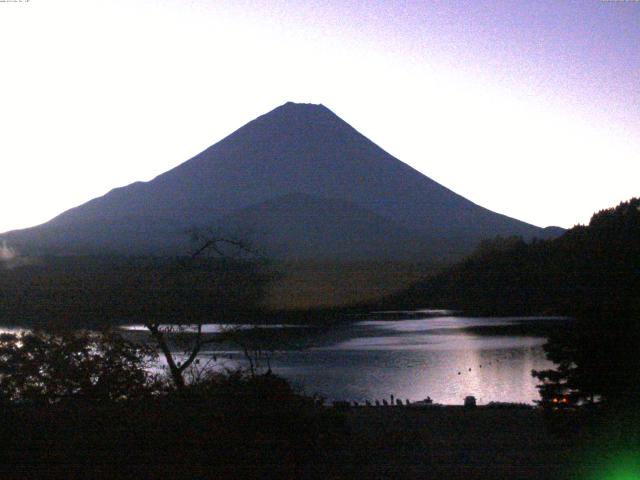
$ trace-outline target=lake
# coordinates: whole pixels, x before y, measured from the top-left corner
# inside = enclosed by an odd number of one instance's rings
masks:
[[[510,328],[522,324],[542,326],[561,325],[566,319],[551,317],[482,318],[457,316],[445,311],[423,311],[416,312],[384,313],[372,314],[361,320],[341,323],[319,334],[315,329],[298,326],[298,336],[305,336],[305,329],[309,330],[306,348],[280,350],[274,353],[271,364],[274,373],[281,375],[308,394],[318,393],[329,400],[368,401],[387,399],[392,395],[403,400],[418,401],[430,396],[434,402],[444,404],[461,404],[465,396],[474,394],[479,404],[494,402],[514,402],[531,404],[540,397],[530,371],[550,368],[554,365],[546,360],[542,346],[546,340],[539,334],[512,334]],[[203,360],[215,355],[219,368],[235,368],[246,364],[241,351],[228,348],[224,351],[211,349],[202,353]],[[217,325],[210,325],[205,329],[213,333],[221,328]],[[292,326],[274,326],[285,329]]]

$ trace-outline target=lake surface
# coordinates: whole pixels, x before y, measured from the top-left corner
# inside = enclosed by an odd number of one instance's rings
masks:
[[[426,311],[410,314],[412,318],[388,320],[389,313],[372,314],[369,319],[337,325],[319,335],[315,330],[309,329],[308,349],[285,349],[274,354],[271,363],[273,372],[292,381],[294,385],[309,394],[317,393],[331,400],[344,400],[360,402],[388,399],[393,394],[396,398],[418,401],[430,396],[437,404],[461,404],[465,396],[474,395],[479,403],[504,402],[532,403],[540,398],[531,371],[549,368],[554,365],[546,360],[542,347],[546,340],[541,336],[502,334],[496,326],[507,328],[518,323],[557,323],[565,320],[556,318],[474,318],[450,315],[445,312]],[[215,355],[219,368],[233,368],[246,365],[242,354],[238,349],[204,351],[201,358],[210,359]],[[207,329],[215,333],[220,327],[212,324]],[[492,326],[489,334],[482,333],[482,327]]]

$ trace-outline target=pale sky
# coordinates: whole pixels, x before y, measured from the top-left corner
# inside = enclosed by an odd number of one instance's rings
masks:
[[[255,0],[26,0],[14,3],[0,2],[0,172],[2,177],[0,232],[41,223],[63,211],[120,186],[152,178],[192,157],[249,121],[287,101],[322,103],[394,156],[456,192],[485,207],[540,226],[586,223],[593,212],[640,194],[640,2],[591,0],[483,1]]]

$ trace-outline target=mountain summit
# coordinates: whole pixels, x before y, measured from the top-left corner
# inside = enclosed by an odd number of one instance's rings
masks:
[[[2,235],[8,244],[23,250],[58,253],[180,254],[189,251],[188,229],[195,227],[214,227],[223,234],[244,236],[276,258],[357,260],[413,259],[437,256],[458,256],[467,253],[482,239],[497,236],[520,235],[527,239],[549,236],[545,230],[485,209],[444,187],[390,155],[322,105],[287,103],[249,123],[186,162],[148,182],[139,182],[120,188],[63,213],[43,225]]]

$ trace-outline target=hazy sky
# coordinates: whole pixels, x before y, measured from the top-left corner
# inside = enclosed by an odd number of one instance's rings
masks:
[[[484,207],[542,226],[554,224],[565,226],[587,222],[592,212],[640,194],[640,2],[584,0],[485,1],[243,0],[25,0],[21,3],[0,3],[0,154],[2,178],[0,232],[40,223],[71,207],[133,181],[148,180],[191,157],[250,120],[289,100],[324,104],[387,151],[437,181]]]

